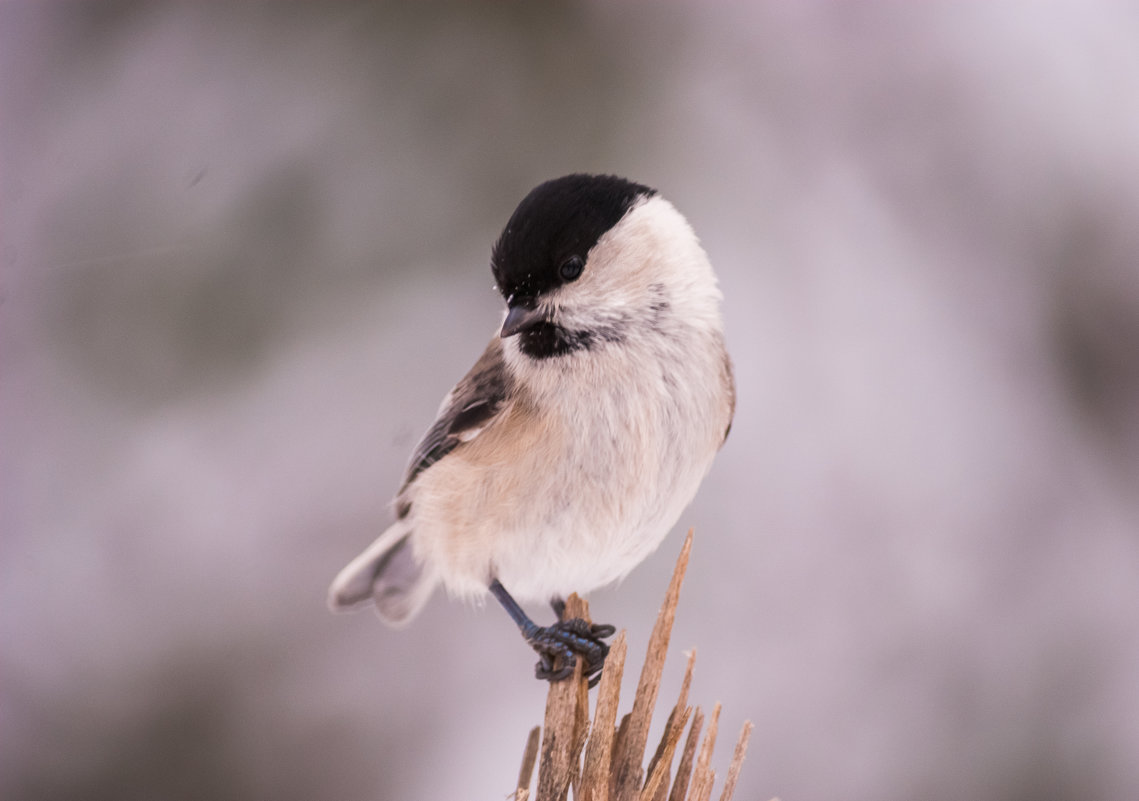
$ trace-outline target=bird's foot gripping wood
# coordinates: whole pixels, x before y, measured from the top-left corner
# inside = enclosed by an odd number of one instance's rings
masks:
[[[534,627],[529,632],[523,627],[524,636],[541,658],[535,667],[536,678],[553,682],[567,678],[572,674],[578,657],[583,658],[582,675],[589,679],[589,687],[597,686],[609,647],[603,640],[615,634],[615,627],[607,624],[592,624],[580,618],[559,621],[548,627]]]
[[[569,677],[573,672],[578,657],[583,658],[582,675],[588,678],[590,688],[597,685],[609,647],[603,640],[615,634],[615,627],[607,624],[592,624],[581,618],[562,619],[566,606],[561,599],[554,599],[552,605],[559,618],[559,622],[547,627],[536,626],[498,580],[494,578],[487,588],[510,615],[526,640],[540,656],[535,671],[537,678],[553,682]]]

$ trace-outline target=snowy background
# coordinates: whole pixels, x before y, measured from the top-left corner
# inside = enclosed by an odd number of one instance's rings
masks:
[[[534,659],[500,609],[472,609],[437,595],[413,627],[394,633],[369,614],[330,616],[323,603],[329,579],[381,529],[407,456],[445,392],[476,358],[501,317],[488,266],[489,247],[517,202],[535,183],[571,171],[616,172],[657,187],[691,219],[719,272],[740,397],[733,433],[698,498],[663,547],[622,585],[592,594],[595,617],[630,628],[630,659],[638,665],[685,528],[698,530],[662,697],[675,696],[686,647],[698,648],[694,702],[724,704],[718,771],[745,717],[757,723],[737,799],[1124,800],[1139,787],[1139,8],[1125,3],[783,3],[710,5],[691,3],[214,4],[5,3],[0,9],[0,789],[3,799],[501,799],[511,791],[528,728],[540,721],[545,688],[530,677]]]

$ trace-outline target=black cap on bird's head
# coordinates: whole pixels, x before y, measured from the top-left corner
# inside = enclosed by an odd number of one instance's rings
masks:
[[[498,288],[511,308],[502,334],[508,337],[510,329],[521,330],[530,322],[526,312],[534,313],[539,296],[557,287],[575,280],[582,274],[589,252],[604,233],[616,225],[639,200],[657,194],[653,189],[615,176],[601,175],[573,174],[545,182],[534,189],[522,200],[507,223],[492,251],[492,269]]]

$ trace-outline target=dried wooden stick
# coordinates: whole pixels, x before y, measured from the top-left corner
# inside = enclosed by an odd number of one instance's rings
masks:
[[[734,751],[729,770],[721,796],[719,801],[731,801],[739,776],[750,736],[754,727],[750,721],[746,721],[742,729]]]
[[[703,725],[704,717],[703,712],[698,706],[694,712],[691,726],[676,774],[668,801],[685,801],[688,794],[688,787],[691,776],[696,748],[699,741],[699,735]]]
[[[615,733],[614,729],[627,647],[627,635],[623,629],[615,639],[606,660],[599,686],[593,725],[585,755],[581,782],[574,794],[575,801],[607,801],[612,750]]]
[[[589,724],[588,683],[582,675],[582,659],[577,661],[572,678],[552,683],[548,694],[544,732],[541,738],[538,785],[534,801],[565,801],[572,786],[575,801],[709,801],[716,775],[709,766],[717,735],[720,704],[715,705],[702,741],[700,737],[706,719],[701,709],[688,707],[695,655],[690,653],[678,700],[670,712],[662,737],[647,768],[643,767],[649,727],[659,693],[660,682],[679,595],[692,542],[691,530],[682,548],[670,585],[650,638],[632,709],[614,729],[627,650],[626,632],[621,632],[612,644],[601,678],[592,729]],[[748,722],[739,737],[720,801],[732,801],[752,727]],[[530,735],[514,798],[527,801],[535,757],[539,749],[537,729]],[[588,606],[576,594],[566,601],[566,615],[589,620]],[[685,727],[692,720],[671,789],[669,785],[669,771]]]
[[[571,781],[576,777],[575,748],[581,732],[588,724],[587,701],[582,704],[582,693],[588,693],[588,683],[582,674],[583,659],[577,658],[572,676],[560,681],[551,682],[547,698],[536,801],[562,801],[566,798]],[[566,601],[565,611],[566,619],[579,618],[590,621],[587,604],[574,593]]]
[[[668,793],[668,778],[675,749],[691,711],[687,704],[688,695],[691,684],[694,667],[695,650],[688,652],[688,659],[685,674],[677,703],[673,708],[666,723],[664,733],[653,757],[648,766],[645,788],[654,787],[654,792],[648,793],[643,789],[640,797],[646,801],[666,800]]]
[[[540,740],[540,726],[535,726],[529,734],[523,757],[514,798],[517,801],[527,801],[533,772],[537,758],[538,748]]]
[[[614,779],[611,795],[616,801],[631,801],[638,797],[643,775],[642,760],[668,646],[677,603],[692,544],[693,530],[690,529],[681,550],[666,596],[649,641],[647,657],[642,670],[630,719],[627,737],[623,738],[621,751],[615,755],[613,763]]]
[[[614,798],[617,770],[615,763],[616,757],[626,751],[624,744],[628,737],[632,712],[623,715],[614,737],[609,778],[609,789],[608,791],[610,798]]]
[[[687,698],[691,683],[694,666],[695,650],[688,652],[688,660],[685,674],[677,702],[671,711],[665,726],[665,734],[662,738],[652,759],[649,764],[647,771],[650,775],[664,754],[664,747],[667,740],[667,735],[678,716],[687,708]]]
[[[709,766],[716,739],[721,705],[717,702],[711,715],[707,732],[702,743],[689,794],[689,798],[698,801],[709,797],[714,779],[714,775]]]
[[[662,740],[661,756],[649,773],[649,777],[640,795],[640,801],[654,801],[658,791],[662,787],[667,789],[667,778],[673,755],[691,713],[691,707],[686,707],[678,717],[670,721]]]
[[[581,757],[589,736],[590,727],[588,694],[589,690],[588,679],[583,676],[577,687],[576,708],[574,722],[573,741],[569,763],[571,783],[574,791],[574,797],[578,798],[578,793],[580,777]],[[588,616],[588,606],[582,601],[583,614]]]
[[[714,770],[709,770],[705,780],[702,784],[700,792],[698,796],[694,796],[690,801],[710,801],[712,791],[716,778],[716,774]]]

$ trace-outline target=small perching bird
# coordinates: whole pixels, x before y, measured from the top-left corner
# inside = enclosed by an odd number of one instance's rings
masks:
[[[561,619],[561,598],[620,580],[658,546],[695,494],[730,428],[734,407],[734,383],[722,331],[719,288],[708,259],[686,219],[653,189],[618,177],[574,174],[540,184],[519,204],[492,250],[492,271],[508,308],[500,330],[470,371],[444,399],[435,421],[415,450],[395,502],[397,521],[334,579],[329,598],[332,608],[341,609],[372,600],[382,620],[397,627],[410,621],[440,582],[454,595],[476,599],[490,592],[508,611],[540,658],[536,675],[553,681],[570,674],[578,654],[586,675],[597,677],[608,649],[604,641],[614,627]],[[560,620],[547,628],[534,625],[514,599],[551,601]]]

